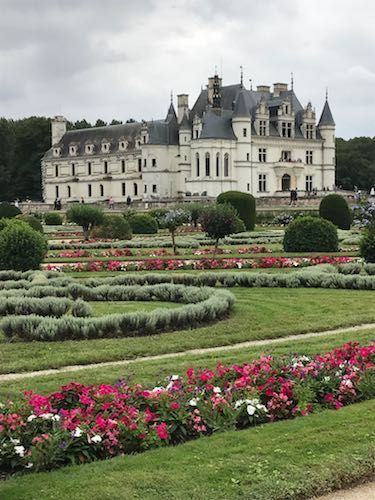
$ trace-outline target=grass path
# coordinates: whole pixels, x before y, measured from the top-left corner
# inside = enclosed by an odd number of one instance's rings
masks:
[[[291,335],[280,338],[248,341],[225,346],[187,350],[182,352],[169,353],[151,356],[145,356],[132,359],[105,362],[82,365],[77,365],[65,366],[58,369],[53,369],[33,371],[20,373],[12,373],[0,375],[0,383],[31,378],[38,376],[45,376],[90,369],[96,369],[106,367],[125,366],[135,363],[162,360],[172,358],[182,357],[192,355],[198,355],[229,351],[244,348],[277,344],[285,342],[310,338],[354,332],[361,330],[374,329],[375,323],[368,323],[351,327],[315,332],[310,332],[303,334]]]

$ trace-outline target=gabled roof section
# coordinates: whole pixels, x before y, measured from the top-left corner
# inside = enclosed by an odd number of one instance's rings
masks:
[[[245,118],[250,119],[251,115],[249,107],[248,100],[246,99],[247,95],[247,91],[243,90],[241,90],[238,94],[236,99],[234,108],[233,113],[233,118]]]
[[[335,126],[335,123],[327,100],[326,100],[324,105],[320,119],[318,125],[318,127],[326,125]]]
[[[168,120],[175,118],[177,121],[177,116],[175,110],[175,109],[172,102],[171,103],[168,110],[167,114],[166,121],[170,121]]]

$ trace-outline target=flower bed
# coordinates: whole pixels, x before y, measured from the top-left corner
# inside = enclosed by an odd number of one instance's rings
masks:
[[[339,264],[359,261],[358,258],[346,257],[317,256],[315,257],[297,257],[293,258],[285,257],[265,257],[248,259],[244,258],[200,259],[148,259],[137,261],[98,261],[63,263],[50,263],[41,265],[43,269],[51,271],[75,272],[90,271],[96,272],[101,271],[119,271],[172,270],[196,270],[219,269],[243,269],[250,268],[254,269],[267,268],[294,268],[312,266],[323,263],[334,264]]]
[[[339,409],[344,405],[373,397],[375,378],[375,342],[365,348],[356,343],[349,343],[328,353],[311,358],[306,356],[280,357],[265,356],[243,365],[223,366],[220,362],[215,370],[189,368],[184,377],[172,375],[160,386],[147,389],[138,384],[130,385],[124,380],[113,385],[85,386],[74,382],[45,397],[27,390],[21,403],[4,402],[0,410],[0,448],[1,470],[10,473],[20,470],[43,470],[74,463],[81,463],[183,442],[219,431],[243,428],[258,424],[307,415],[324,408]]]

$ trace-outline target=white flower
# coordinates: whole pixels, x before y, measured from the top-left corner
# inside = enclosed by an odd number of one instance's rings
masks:
[[[33,463],[30,462],[26,464],[25,467],[26,468],[32,468],[33,467]]]
[[[80,437],[82,434],[82,430],[78,427],[76,427],[73,432],[72,435],[74,437]]]
[[[324,382],[329,382],[330,381],[330,377],[329,376],[325,376],[324,378]]]
[[[18,439],[9,438],[11,439],[9,440],[13,443],[11,444],[18,445],[20,444],[20,440]]]
[[[32,414],[27,418],[27,422],[31,422],[38,417],[34,414]]]
[[[268,412],[268,410],[265,406],[261,404],[257,404],[256,407],[259,410],[261,410],[265,412]]]
[[[214,387],[213,390],[213,392],[217,394],[220,393],[221,393],[221,391],[220,387]]]
[[[252,405],[248,405],[247,408],[247,413],[251,416],[253,416],[255,414],[256,410],[256,408]]]
[[[48,420],[53,418],[54,414],[50,413],[44,413],[39,415],[41,419]]]
[[[192,406],[197,406],[197,404],[200,399],[201,398],[193,398],[189,401],[189,405]]]
[[[91,439],[92,442],[94,443],[98,443],[102,442],[102,437],[99,435],[94,435]]]
[[[15,453],[19,455],[20,457],[24,457],[25,453],[25,449],[24,446],[20,445],[14,447]]]
[[[52,420],[57,422],[61,420],[59,419],[62,418],[58,415],[54,415],[52,418]]]
[[[177,375],[172,375],[170,378],[171,381],[175,381],[179,379],[179,376]]]

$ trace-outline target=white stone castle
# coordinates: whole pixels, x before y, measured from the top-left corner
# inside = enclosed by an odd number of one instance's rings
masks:
[[[77,201],[94,202],[111,199],[115,202],[125,202],[127,198],[146,202],[181,197],[202,196],[215,197],[223,191],[236,190],[250,193],[257,197],[281,196],[296,188],[300,193],[333,189],[335,181],[335,125],[327,98],[318,124],[311,102],[303,107],[294,93],[293,84],[275,83],[272,89],[264,84],[248,91],[242,83],[223,87],[221,78],[216,75],[208,80],[207,88],[203,90],[190,110],[187,94],[178,95],[177,115],[172,102],[165,119],[67,131],[65,118],[59,115],[52,120],[52,146],[42,159],[42,178],[44,201],[51,204],[58,197],[65,203]]]

